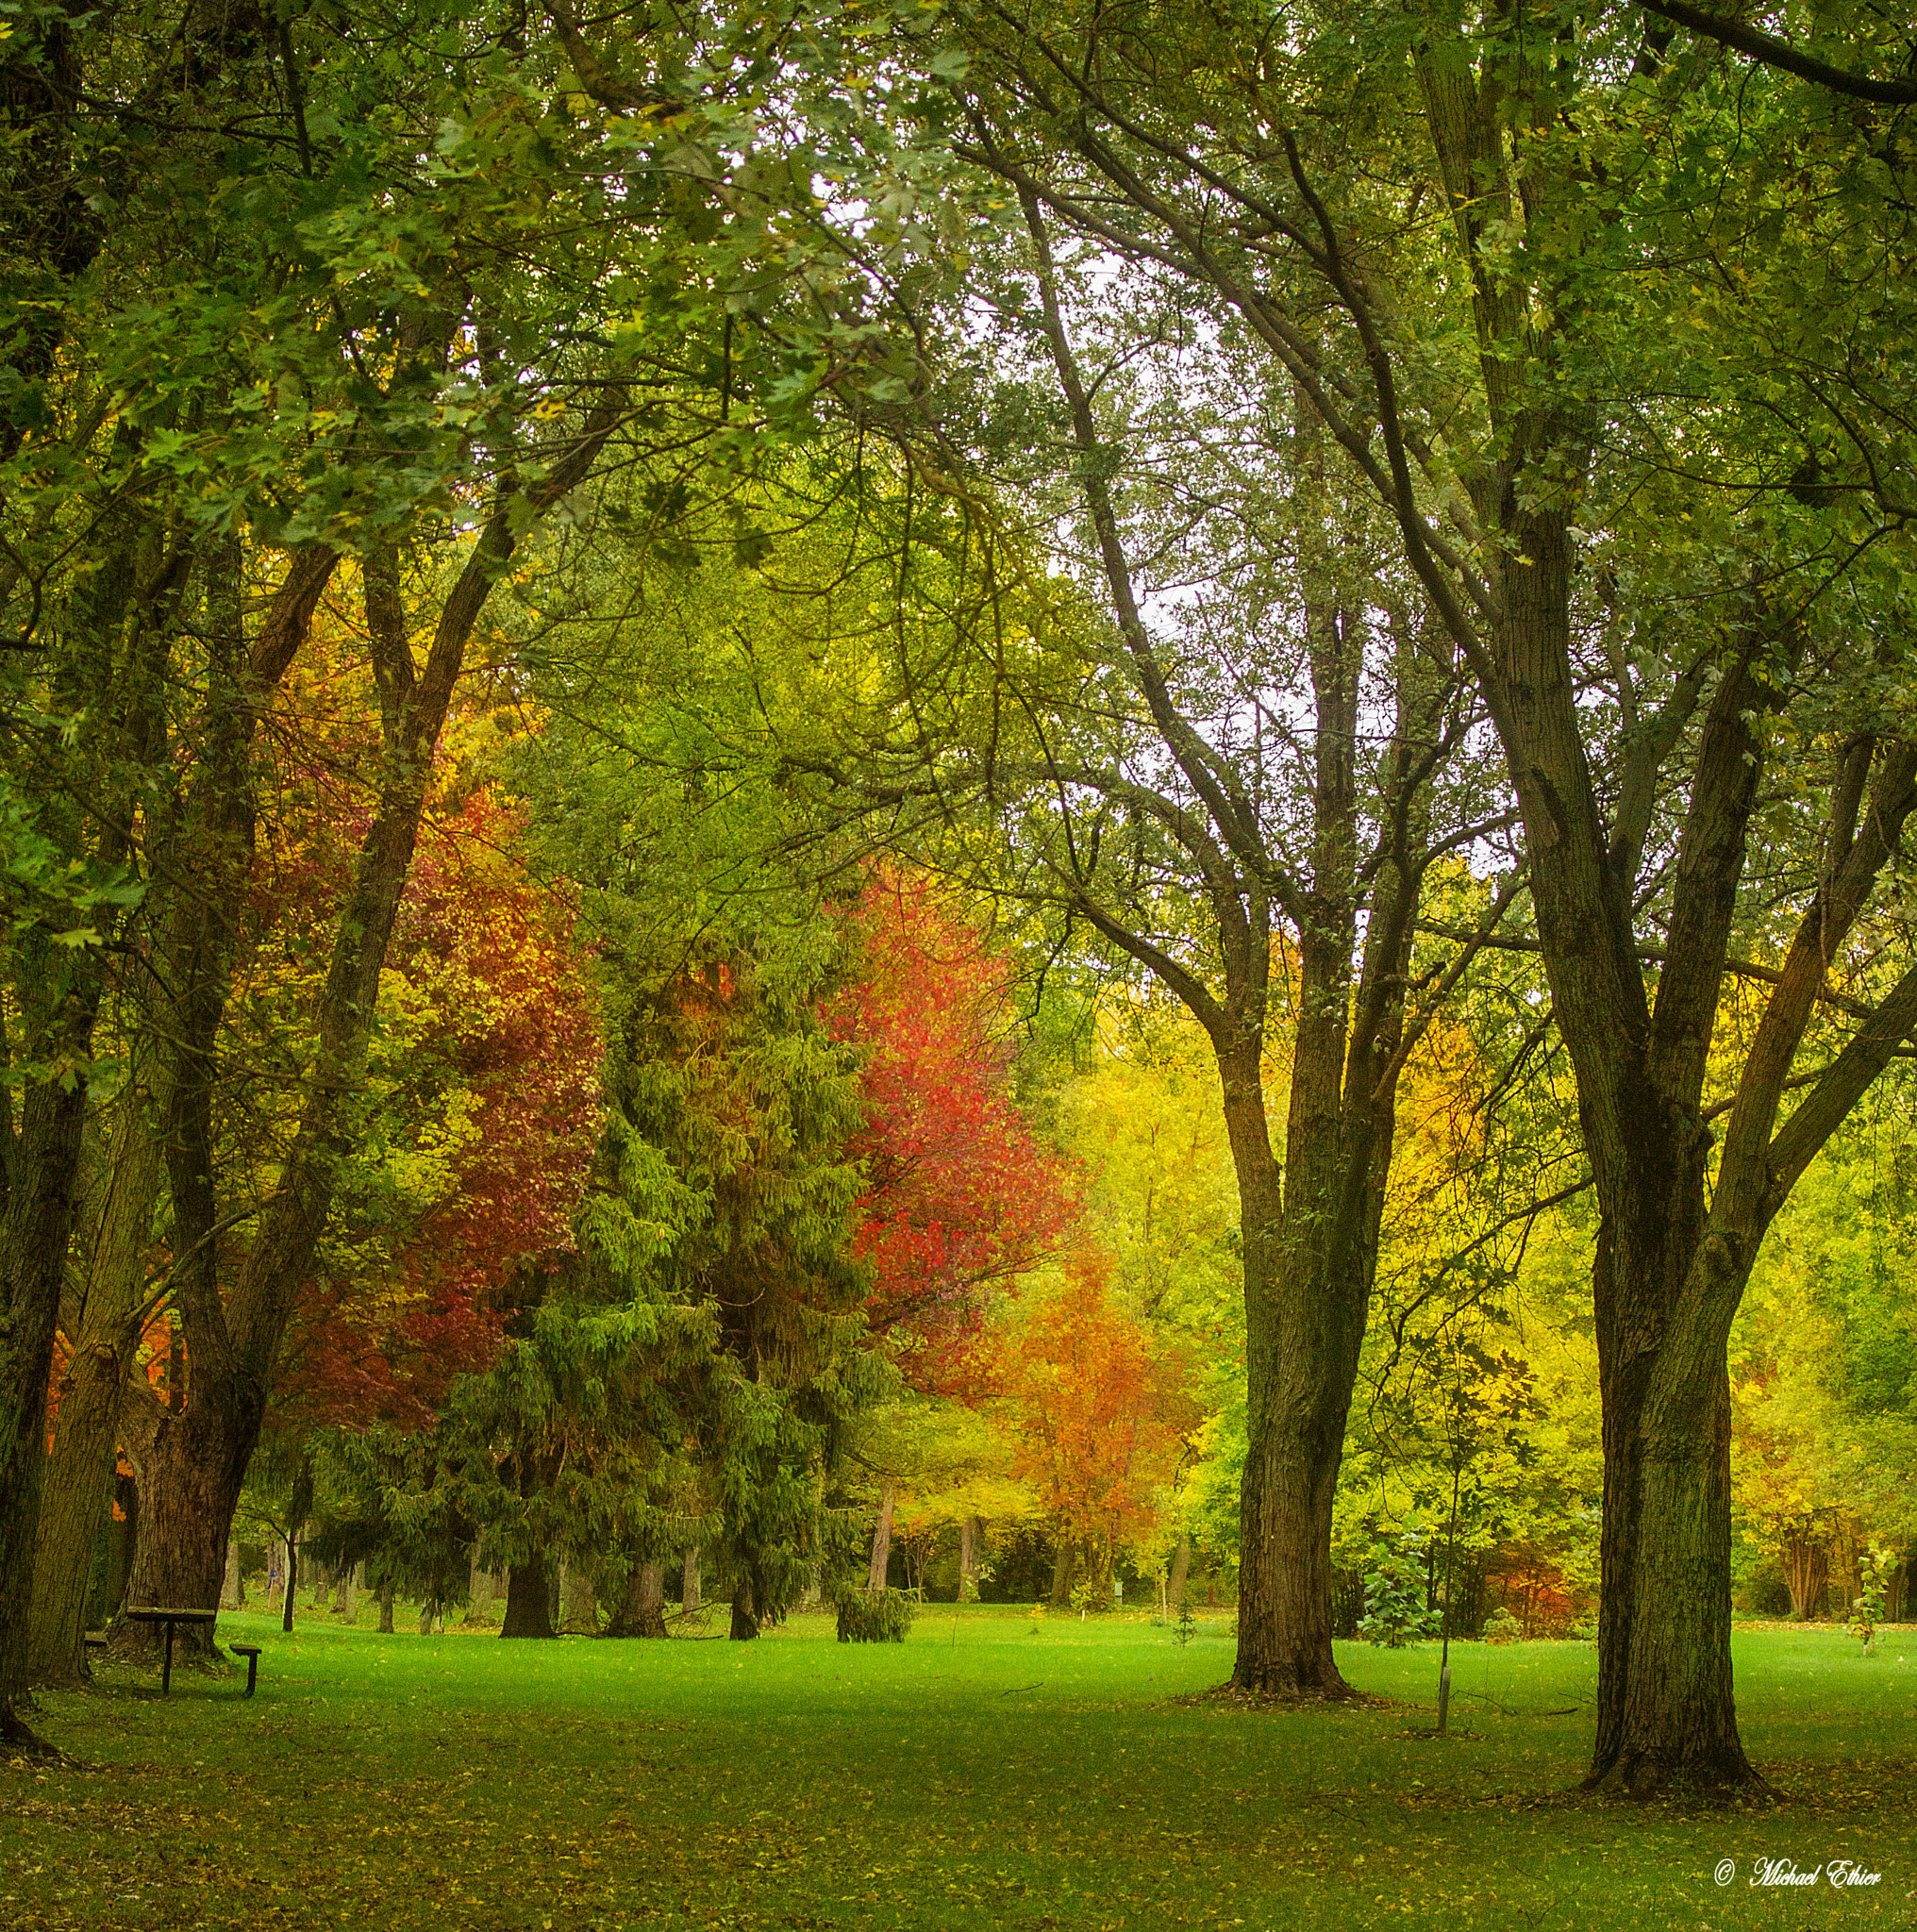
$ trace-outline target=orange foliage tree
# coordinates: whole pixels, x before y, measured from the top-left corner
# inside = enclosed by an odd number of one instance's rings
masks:
[[[1200,1414],[1190,1391],[1190,1368],[1175,1345],[1135,1318],[1112,1290],[1110,1258],[1095,1249],[1081,1249],[1067,1259],[1061,1285],[1032,1307],[1008,1350],[1001,1385],[1015,1440],[1012,1473],[1030,1483],[1063,1536],[1076,1545],[1096,1589],[1109,1582],[1115,1555],[1123,1546],[1147,1544],[1158,1525],[1161,1499]]]

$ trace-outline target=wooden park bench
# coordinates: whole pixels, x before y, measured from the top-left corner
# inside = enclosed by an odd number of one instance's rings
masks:
[[[258,1659],[261,1653],[259,1646],[245,1644],[233,1644],[228,1646],[229,1654],[236,1657],[244,1657],[247,1662],[247,1680],[243,1695],[250,1698],[255,1692]]]

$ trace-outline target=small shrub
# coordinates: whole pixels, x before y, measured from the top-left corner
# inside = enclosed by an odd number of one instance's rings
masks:
[[[1507,1608],[1501,1607],[1492,1612],[1485,1621],[1482,1632],[1485,1641],[1495,1644],[1508,1643],[1519,1641],[1523,1633],[1522,1624]]]
[[[1442,1612],[1426,1607],[1426,1590],[1425,1539],[1418,1531],[1407,1531],[1381,1547],[1374,1554],[1365,1581],[1365,1614],[1358,1624],[1358,1634],[1372,1644],[1398,1648],[1436,1633],[1442,1622]]]
[[[1875,1542],[1859,1558],[1859,1591],[1852,1601],[1847,1634],[1860,1638],[1864,1655],[1869,1656],[1876,1632],[1876,1626],[1883,1616],[1889,1577],[1895,1566],[1892,1552]]]
[[[837,1638],[840,1642],[903,1642],[915,1618],[918,1604],[912,1592],[888,1588],[875,1593],[856,1588],[842,1591],[837,1598]]]
[[[1195,1619],[1189,1598],[1181,1597],[1178,1604],[1176,1616],[1173,1626],[1176,1641],[1181,1648],[1188,1645],[1195,1630]]]

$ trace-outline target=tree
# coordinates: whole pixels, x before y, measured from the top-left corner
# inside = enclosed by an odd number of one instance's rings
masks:
[[[862,815],[865,836],[1049,923],[1050,944],[1086,937],[1117,976],[1151,976],[1185,1004],[1209,1039],[1238,1182],[1255,1457],[1246,1464],[1238,1687],[1262,1696],[1347,1697],[1329,1634],[1329,1537],[1339,1457],[1370,1296],[1398,1074],[1428,1019],[1465,970],[1475,941],[1414,945],[1425,873],[1446,854],[1494,841],[1505,817],[1466,754],[1474,722],[1449,647],[1417,608],[1414,586],[1376,565],[1366,512],[1306,396],[1262,380],[1235,344],[1204,340],[1175,288],[1148,284],[1114,309],[1091,253],[1055,245],[1049,213],[1021,189],[1025,232],[967,284],[966,304],[936,346],[974,360],[892,422],[907,473],[888,505],[892,542],[866,570],[908,605],[876,680],[873,638],[814,639],[842,706],[786,714],[768,702],[769,758],[813,779],[812,802],[827,826]],[[1289,1033],[1290,1110],[1275,1133],[1266,1065]],[[981,390],[1022,434],[1005,441],[968,425]],[[1049,575],[1031,554],[1063,541],[1070,557]],[[1485,908],[1494,925],[1516,895],[1513,880]],[[1202,391],[1202,426],[1174,400]]]
[[[786,113],[803,111],[776,50],[802,28],[812,50],[842,38],[817,8],[784,22],[702,20],[603,61],[563,8],[529,38],[524,19],[426,6],[407,23],[292,21],[274,37],[254,13],[188,21],[32,7],[6,48],[8,142],[0,219],[23,248],[5,290],[7,555],[0,593],[15,640],[15,777],[33,772],[36,802],[64,801],[67,853],[111,888],[128,847],[148,888],[142,948],[161,969],[130,980],[165,1058],[151,1074],[149,1123],[166,1145],[164,1195],[196,1370],[187,1408],[142,1430],[148,1587],[173,1600],[212,1602],[209,1557],[251,1448],[287,1311],[325,1220],[342,1110],[371,1023],[380,958],[417,828],[422,776],[480,612],[539,522],[591,469],[615,430],[646,441],[685,399],[650,477],[663,506],[704,451],[757,461],[768,416],[800,418],[841,323],[779,216]],[[293,1153],[239,1261],[207,1143],[238,902],[252,861],[258,728],[331,577],[356,558],[382,702],[380,797],[345,904]],[[36,981],[24,1014],[54,998],[58,1038],[29,1023],[26,1056],[58,1067],[58,1104],[30,1108],[30,1170],[43,1141],[54,1165],[15,1197],[18,1356],[6,1358],[0,1698],[14,1682],[53,1310],[68,1232],[98,973],[71,999],[49,961],[16,944],[9,965]],[[711,149],[648,118],[658,101],[701,99]],[[117,702],[75,732],[80,694],[103,690]],[[803,294],[781,326],[755,323],[797,286]],[[400,612],[402,587],[423,591],[428,620]],[[434,641],[416,664],[408,635],[430,627]],[[809,152],[828,169],[826,116]],[[547,103],[595,100],[583,118]]]
[[[864,1171],[853,1253],[874,1272],[866,1319],[915,1387],[947,1391],[959,1380],[992,1286],[1035,1265],[1069,1225],[1073,1206],[1064,1174],[1022,1118],[1009,1091],[1010,1050],[999,1037],[1009,1002],[1008,970],[949,908],[940,906],[929,880],[888,869],[875,875],[858,903],[852,938],[858,965],[826,1009],[829,1031],[859,1050],[862,1122],[848,1148]]]
[[[1062,1281],[1031,1306],[1007,1343],[1003,1397],[1014,1419],[1013,1474],[1030,1481],[1040,1505],[1052,1515],[1062,1538],[1082,1552],[1086,1585],[1109,1601],[1114,1558],[1122,1548],[1154,1543],[1163,1498],[1196,1412],[1187,1389],[1187,1367],[1176,1353],[1144,1328],[1111,1292],[1109,1258],[1083,1251],[1066,1261]]]
[[[1734,1785],[1752,1776],[1737,1735],[1729,1675],[1727,1331],[1763,1233],[1805,1166],[1917,1020],[1917,978],[1893,966],[1875,984],[1842,988],[1912,804],[1917,763],[1894,685],[1909,617],[1893,566],[1907,464],[1895,385],[1849,382],[1859,343],[1902,325],[1853,265],[1894,246],[1865,178],[1883,144],[1809,91],[1648,51],[1636,9],[1580,8],[1571,28],[1532,14],[1410,15],[1382,47],[1369,24],[1326,8],[1278,48],[1258,13],[1088,17],[1070,6],[1023,17],[964,8],[950,16],[971,129],[963,147],[1051,221],[1142,274],[1169,274],[1296,385],[1391,521],[1400,555],[1484,698],[1521,812],[1537,938],[1571,1061],[1602,1219],[1592,1279],[1607,1437],[1600,1705],[1591,1783],[1647,1794],[1675,1777]],[[1740,1062],[1706,1091],[1725,975],[1768,990]],[[1751,842],[1774,810],[1794,837],[1754,868]],[[1817,590],[1837,575],[1855,600],[1842,624]],[[1714,266],[1731,245],[1752,277],[1727,286]],[[1738,139],[1756,102],[1772,129],[1752,148]],[[1809,175],[1780,161],[1801,138],[1820,158]],[[1435,192],[1453,219],[1440,231],[1417,214]],[[1885,425],[1878,459],[1859,421]]]

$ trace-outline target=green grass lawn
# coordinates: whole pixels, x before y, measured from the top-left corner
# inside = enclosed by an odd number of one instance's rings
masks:
[[[1917,1926],[1917,1628],[1891,1628],[1872,1659],[1834,1629],[1741,1632],[1737,1674],[1746,1744],[1783,1793],[1775,1807],[1728,1815],[1569,1798],[1588,1746],[1595,1657],[1582,1644],[1469,1645],[1454,1653],[1460,1738],[1430,1739],[1437,1651],[1344,1650],[1346,1673],[1395,1707],[1280,1714],[1184,1700],[1227,1676],[1232,1648],[1220,1621],[1186,1646],[1147,1623],[934,1608],[903,1646],[840,1646],[825,1618],[802,1618],[761,1642],[504,1642],[487,1635],[392,1636],[310,1624],[287,1639],[263,1616],[223,1619],[225,1638],[262,1643],[259,1695],[242,1701],[239,1682],[186,1672],[161,1703],[155,1676],[115,1678],[92,1693],[43,1699],[42,1728],[77,1760],[69,1768],[0,1767],[0,1927],[493,1928],[1039,1928],[1355,1927],[1427,1924],[1556,1928]],[[1757,1858],[1859,1859],[1883,1875],[1870,1890],[1751,1889]]]

